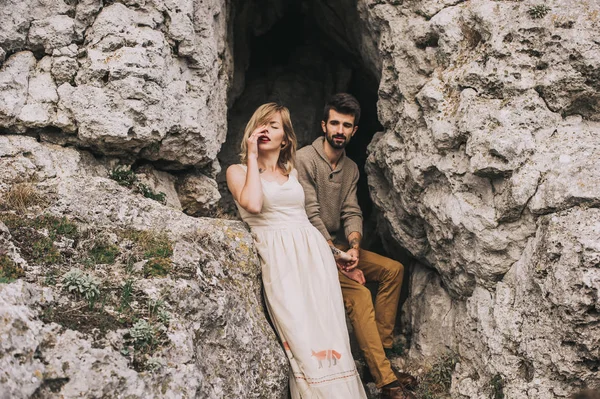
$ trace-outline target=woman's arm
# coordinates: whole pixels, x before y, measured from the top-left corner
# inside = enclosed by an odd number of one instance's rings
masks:
[[[243,168],[237,165],[233,165],[228,168],[226,173],[227,185],[234,198],[240,206],[250,213],[257,214],[261,212],[263,203],[263,198],[262,187],[258,165],[258,152],[257,141],[260,134],[267,127],[263,125],[257,128],[247,140],[248,147],[247,162],[247,170],[245,173]]]
[[[227,170],[226,176],[228,188],[239,205],[251,214],[257,214],[261,212],[263,200],[261,183],[257,166],[251,167],[251,161],[248,159],[248,169],[246,173],[239,165],[231,165]]]

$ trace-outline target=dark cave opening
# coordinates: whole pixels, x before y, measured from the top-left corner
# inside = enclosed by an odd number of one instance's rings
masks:
[[[320,123],[325,102],[334,93],[347,92],[355,96],[361,104],[362,113],[358,131],[347,147],[347,155],[358,164],[361,175],[359,183],[358,195],[365,221],[365,230],[374,231],[373,205],[369,195],[366,174],[364,170],[367,156],[367,146],[376,132],[383,129],[377,118],[378,78],[371,73],[353,45],[351,37],[340,37],[339,30],[347,31],[352,27],[323,29],[323,20],[327,18],[318,2],[308,1],[268,5],[257,1],[255,5],[245,2],[236,6],[234,30],[234,52],[236,68],[228,117],[228,130],[227,139],[219,155],[222,171],[218,181],[223,198],[221,205],[225,211],[235,213],[234,208],[224,180],[224,172],[229,165],[239,162],[239,147],[244,127],[254,110],[263,103],[273,101],[283,104],[289,108],[300,148],[309,144],[321,134]],[[258,27],[251,22],[258,21]]]
[[[267,102],[275,101],[289,108],[300,148],[309,144],[322,134],[320,125],[324,104],[330,96],[338,92],[347,92],[355,96],[361,105],[361,118],[358,130],[346,149],[347,154],[359,166],[358,200],[363,212],[364,228],[363,247],[383,255],[393,257],[405,265],[406,269],[400,304],[406,300],[412,259],[406,250],[400,248],[385,237],[384,229],[378,222],[381,218],[370,197],[365,169],[367,148],[375,133],[383,130],[377,115],[379,76],[360,55],[358,39],[361,35],[355,0],[336,0],[325,2],[314,0],[264,0],[246,1],[240,0],[234,3],[233,23],[234,60],[235,70],[229,101],[227,137],[218,157],[222,170],[217,179],[222,197],[220,207],[222,212],[233,215],[238,214],[225,182],[225,172],[228,166],[239,162],[239,149],[245,125],[256,108]],[[368,284],[372,292],[376,292],[376,284]],[[397,325],[399,324],[401,312],[398,312]]]

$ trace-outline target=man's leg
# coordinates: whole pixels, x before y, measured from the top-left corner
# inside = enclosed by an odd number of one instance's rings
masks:
[[[392,259],[361,249],[358,268],[363,271],[366,281],[377,281],[379,284],[375,302],[375,317],[380,337],[384,348],[391,348],[393,345],[393,331],[397,313],[404,272],[404,268],[402,264]]]
[[[391,383],[397,380],[390,363],[385,354],[375,318],[375,313],[370,291],[362,285],[350,279],[338,271],[339,279],[342,291],[345,306],[350,319],[353,325],[355,334],[359,345],[372,375],[378,388]]]

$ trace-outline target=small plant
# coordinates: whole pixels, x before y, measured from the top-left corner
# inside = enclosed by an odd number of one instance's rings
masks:
[[[44,220],[47,226],[52,232],[52,234],[57,235],[61,235],[73,239],[77,238],[79,235],[77,225],[67,219],[66,217],[58,218],[50,216],[44,216]]]
[[[26,211],[29,207],[42,204],[44,202],[42,197],[35,188],[35,187],[27,183],[17,183],[11,187],[9,191],[5,194],[4,202],[7,209],[14,210],[21,213]]]
[[[166,304],[163,300],[157,299],[159,300],[150,300],[148,304],[149,311],[150,315],[156,317],[161,324],[168,326],[171,319],[171,313],[166,310]]]
[[[134,171],[127,167],[122,165],[118,165],[110,171],[109,177],[117,182],[119,185],[127,187],[132,187],[137,180],[137,178]]]
[[[56,282],[57,274],[55,269],[52,269],[46,274],[45,279],[45,284],[51,286],[52,286],[56,285],[57,281]]]
[[[551,8],[545,5],[537,5],[528,9],[527,12],[532,19],[540,19],[545,17],[551,9]]]
[[[140,182],[134,171],[127,167],[122,165],[118,165],[110,171],[109,177],[114,180],[120,185],[130,188],[134,188],[145,197],[155,200],[164,204],[166,199],[166,194],[163,192],[156,193],[148,186]]]
[[[145,320],[140,320],[134,324],[128,331],[131,342],[136,349],[142,349],[154,346],[155,342],[155,336],[157,332],[153,326]]]
[[[132,303],[134,297],[133,292],[133,279],[127,279],[124,284],[121,291],[121,300],[120,311],[124,310],[126,308],[131,308],[131,301]]]
[[[97,242],[88,253],[95,264],[114,264],[115,260],[119,253],[119,248],[115,245],[109,244],[102,242]]]
[[[130,240],[134,243],[139,256],[143,259],[149,259],[155,257],[168,258],[173,255],[173,244],[165,234],[151,231],[126,230],[120,235],[125,239]]]
[[[158,320],[164,325],[167,326],[169,325],[171,318],[171,313],[166,310],[167,309],[162,308],[158,310],[157,316]]]
[[[93,308],[96,301],[100,295],[100,281],[96,278],[84,273],[78,269],[72,269],[64,275],[62,281],[64,285],[63,289],[82,297],[88,301],[90,308]]]
[[[155,193],[151,188],[146,185],[142,183],[138,183],[137,186],[138,190],[141,192],[144,197],[149,198],[162,203],[165,203],[166,198],[166,194],[163,192]]]
[[[143,273],[145,278],[154,277],[163,277],[169,274],[171,270],[171,263],[170,259],[162,257],[156,257],[148,260],[143,268]]]
[[[505,397],[503,390],[504,388],[504,381],[503,377],[499,374],[495,374],[491,379],[490,382],[491,390],[491,394],[490,398],[493,399],[504,399]]]
[[[447,395],[451,386],[453,372],[458,360],[457,356],[452,352],[448,352],[437,359],[437,360],[423,379],[419,385],[418,392],[423,399],[436,399],[442,396]]]
[[[160,368],[164,367],[163,361],[159,358],[154,357],[150,357],[146,362],[146,369],[150,371],[152,371],[160,369]]]
[[[31,245],[31,255],[34,262],[38,263],[51,264],[55,264],[60,262],[61,258],[60,254],[58,250],[54,245],[53,241],[49,238],[41,235],[37,235],[37,239],[32,240]]]
[[[24,276],[25,274],[22,268],[17,265],[9,256],[3,253],[0,257],[0,283],[9,283],[15,280]]]
[[[447,390],[450,388],[451,384],[452,374],[457,363],[458,362],[455,353],[447,353],[440,358],[434,365],[430,373],[430,376],[432,380],[441,385]]]

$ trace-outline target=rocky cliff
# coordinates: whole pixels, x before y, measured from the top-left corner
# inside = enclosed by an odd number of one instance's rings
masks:
[[[379,212],[379,229],[389,254],[408,251],[416,261],[409,274],[410,290],[401,327],[409,337],[407,361],[426,363],[448,352],[458,360],[450,387],[452,398],[561,398],[581,388],[600,386],[600,245],[600,183],[600,4],[582,0],[426,0],[234,1],[212,0],[58,0],[2,0],[0,4],[0,188],[2,198],[0,252],[3,282],[0,286],[2,324],[0,392],[7,397],[104,396],[163,397],[280,397],[285,390],[285,360],[262,312],[257,262],[248,231],[236,222],[185,216],[219,215],[217,179],[222,164],[234,163],[241,127],[254,106],[274,98],[290,105],[302,143],[310,142],[323,100],[334,91],[352,90],[363,103],[365,119],[355,143],[369,143],[365,169],[370,199]],[[364,157],[364,147],[353,153]]]
[[[263,312],[259,263],[247,228],[239,222],[219,219],[193,218],[108,179],[109,169],[87,152],[38,142],[30,137],[0,136],[0,177],[5,190],[0,218],[0,337],[0,398],[99,397],[278,398],[287,396],[287,360]]]
[[[381,79],[378,108],[384,130],[370,143],[368,168],[371,197],[383,213],[390,244],[405,247],[421,263],[412,271],[410,296],[404,318],[412,333],[411,357],[430,357],[449,349],[461,358],[452,383],[452,398],[498,397],[499,390],[508,398],[539,398],[566,397],[579,387],[599,385],[600,245],[600,217],[597,207],[600,202],[600,45],[598,39],[600,3],[579,1],[475,1],[409,1],[386,4],[363,2],[362,16],[380,31]]]

